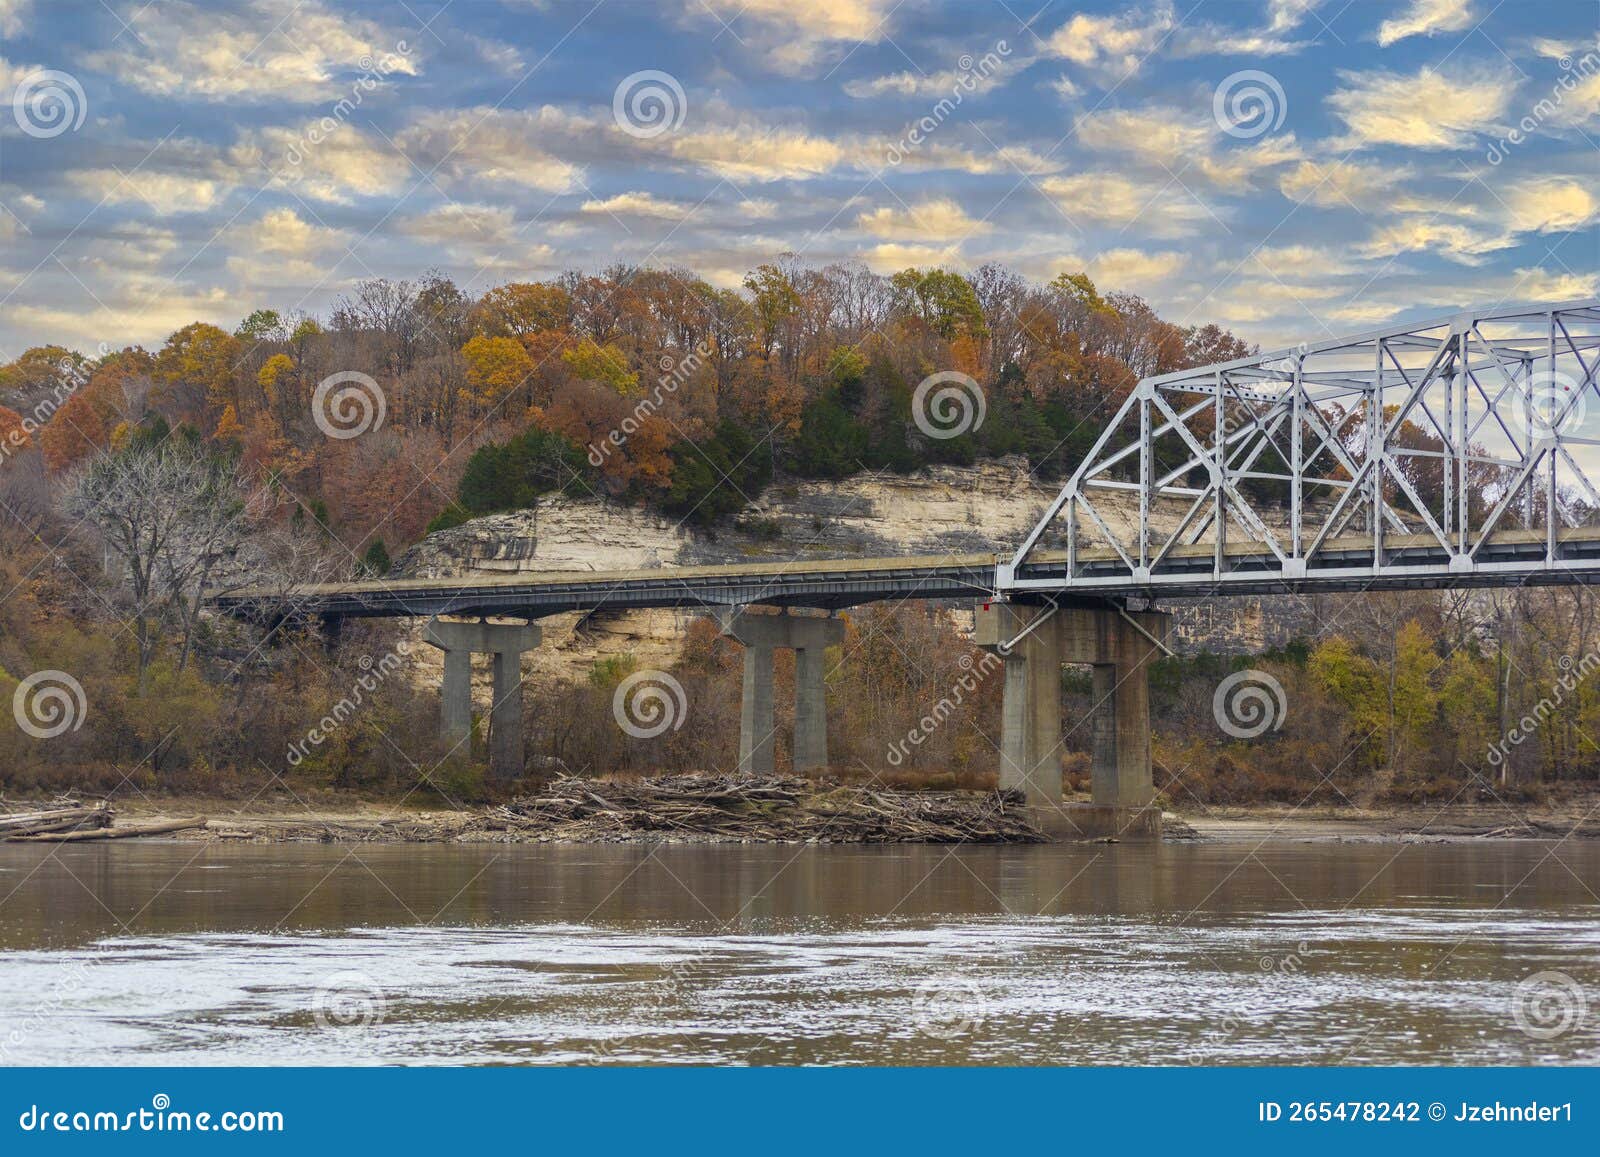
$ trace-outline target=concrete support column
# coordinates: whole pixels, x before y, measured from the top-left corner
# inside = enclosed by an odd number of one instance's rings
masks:
[[[741,774],[771,774],[775,768],[775,719],[773,689],[773,647],[758,643],[746,643],[744,659],[738,770]]]
[[[1062,801],[1061,768],[1060,639],[1048,608],[1009,604],[991,604],[977,613],[975,641],[1004,656],[1004,682],[999,786],[1004,790],[1021,790],[1031,806],[1058,807]]]
[[[1113,609],[1065,609],[1060,616],[1065,661],[1092,665],[1093,714],[1089,722],[1092,757],[1092,799],[1094,804],[1122,808],[1143,808],[1154,799],[1150,741],[1148,667],[1162,652],[1153,640],[1166,640],[1168,615],[1148,612],[1125,614]]]
[[[726,611],[721,618],[722,631],[746,647],[741,718],[739,771],[746,774],[772,772],[775,766],[775,717],[773,699],[773,652],[782,647],[796,652],[796,695],[793,758],[795,771],[817,770],[828,765],[825,689],[826,648],[843,640],[844,623],[836,618],[784,613],[768,614],[744,609]]]
[[[441,708],[440,729],[441,737],[453,744],[466,740],[471,731],[471,651],[445,648],[443,681],[441,689]]]
[[[524,771],[521,654],[538,646],[542,635],[537,625],[433,620],[424,629],[424,641],[444,651],[445,668],[441,707],[441,735],[455,742],[469,735],[471,722],[471,658],[474,653],[493,654],[493,699],[490,712],[490,775],[496,779],[518,778]]]
[[[521,651],[498,650],[493,652],[493,698],[490,715],[489,761],[491,778],[501,780],[520,778],[524,771],[523,710],[521,664]]]
[[[790,639],[796,655],[796,694],[794,752],[795,771],[823,770],[829,765],[825,692],[826,648],[841,642],[844,635],[844,622],[834,618],[790,617]]]
[[[999,782],[1002,788],[1021,788],[1029,804],[1046,810],[1040,820],[1072,836],[1159,836],[1159,814],[1148,807],[1154,798],[1149,722],[1148,665],[1162,653],[1154,640],[1166,639],[1168,615],[1154,613],[1124,614],[1110,607],[1065,607],[1058,610],[1027,605],[991,603],[976,608],[974,641],[1004,656],[1005,674]],[[1059,669],[1064,662],[1092,666],[1094,707],[1090,718],[1073,730],[1073,746],[1088,744],[1092,751],[1092,804],[1063,808],[1060,778],[1062,739]]]

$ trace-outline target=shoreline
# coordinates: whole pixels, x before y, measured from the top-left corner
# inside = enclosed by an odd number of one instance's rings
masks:
[[[557,843],[747,843],[864,845],[859,839],[777,839],[687,831],[610,832],[584,836],[518,828],[497,815],[498,808],[418,808],[375,799],[306,803],[278,798],[248,802],[193,795],[115,801],[118,825],[149,825],[204,815],[208,826],[154,838],[186,843],[452,843],[456,844]],[[1261,804],[1167,810],[1165,843],[1257,842],[1280,843],[1441,843],[1496,839],[1600,839],[1600,790],[1542,803],[1516,804],[1470,802],[1446,805],[1412,804],[1368,808]]]

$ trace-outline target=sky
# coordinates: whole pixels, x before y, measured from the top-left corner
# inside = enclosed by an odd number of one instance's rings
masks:
[[[678,5],[612,0],[396,0],[376,3],[0,0],[0,198],[0,362],[44,342],[85,350],[154,344],[193,319],[232,327],[257,306],[322,313],[358,280],[442,270],[468,290],[622,263],[690,268],[723,288],[786,251],[815,264],[855,259],[885,274],[912,265],[970,270],[993,260],[1038,280],[1085,270],[1102,289],[1137,292],[1174,323],[1220,323],[1270,348],[1449,314],[1462,306],[1567,300],[1600,294],[1600,20],[1597,0],[1186,0],[1104,4],[898,0],[690,0]]]

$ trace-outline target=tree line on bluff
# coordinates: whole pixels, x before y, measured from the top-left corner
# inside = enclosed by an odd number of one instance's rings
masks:
[[[57,345],[31,348],[0,370],[0,688],[9,699],[33,672],[65,671],[82,686],[86,717],[51,738],[0,728],[0,786],[231,786],[286,772],[282,759],[369,668],[404,639],[397,623],[353,625],[334,652],[286,625],[270,639],[203,613],[202,591],[387,572],[391,553],[442,527],[559,492],[641,503],[700,526],[734,514],[779,471],[819,479],[1016,454],[1047,480],[1069,474],[1139,378],[1254,352],[1226,329],[1166,323],[1138,296],[1103,292],[1081,273],[1038,285],[991,264],[968,276],[937,268],[880,276],[855,263],[814,268],[787,257],[753,270],[740,290],[720,289],[687,271],[626,268],[501,285],[475,297],[442,275],[360,282],[322,318],[257,308],[230,331],[202,321],[183,326],[154,351],[132,346],[91,358]],[[1430,596],[1394,603],[1390,634],[1375,638],[1346,624],[1272,659],[1302,720],[1244,748],[1198,709],[1226,662],[1169,662],[1157,684],[1157,749],[1169,789],[1207,799],[1291,792],[1318,765],[1359,777],[1384,768],[1406,782],[1450,783],[1487,767],[1483,754],[1561,651],[1579,644],[1581,593],[1499,607],[1491,624]],[[677,673],[693,701],[688,725],[650,745],[615,729],[608,696],[633,667],[623,659],[597,665],[586,683],[537,688],[530,697],[530,769],[729,765],[738,679],[732,645],[695,628]],[[944,612],[911,606],[866,608],[852,615],[851,657],[829,675],[840,765],[884,767],[878,736],[904,734],[928,709],[966,648]],[[476,755],[438,750],[432,696],[417,679],[387,678],[291,771],[301,785],[390,791],[420,786],[468,797],[484,791]],[[999,690],[983,687],[894,774],[974,783],[993,773]],[[1536,738],[1502,761],[1520,781],[1594,776],[1595,761],[1579,739],[1595,706],[1580,686]],[[969,375],[983,391],[984,421],[953,438],[932,438],[912,414],[916,384],[942,370]],[[1407,460],[1419,493],[1439,490],[1436,459]],[[1069,720],[1085,690],[1065,675]],[[1256,498],[1281,498],[1270,480],[1249,481]],[[1083,771],[1069,728],[1068,776]]]

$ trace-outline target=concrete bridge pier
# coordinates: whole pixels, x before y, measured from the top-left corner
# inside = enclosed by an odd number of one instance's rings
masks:
[[[1005,664],[1000,787],[1021,789],[1044,827],[1068,838],[1159,838],[1160,810],[1152,805],[1154,795],[1149,726],[1148,664],[1162,654],[1154,639],[1165,643],[1169,615],[1148,612],[1124,615],[1114,608],[1060,608],[1015,604],[980,604],[975,614],[975,642],[1002,655]],[[1063,750],[1059,669],[1064,662],[1092,666],[1094,704],[1087,728],[1092,752],[1091,804],[1062,804],[1060,765]]]
[[[845,625],[837,618],[782,613],[768,614],[742,608],[724,611],[720,618],[722,632],[745,646],[738,769],[743,774],[771,773],[775,766],[775,716],[773,694],[773,659],[776,648],[789,648],[796,652],[794,763],[795,771],[817,770],[828,766],[827,729],[825,702],[825,649],[842,641]]]
[[[441,693],[441,736],[454,744],[467,740],[471,727],[471,659],[474,652],[493,655],[493,697],[489,721],[490,777],[503,780],[519,777],[524,771],[521,654],[539,646],[542,631],[535,624],[501,624],[485,622],[456,622],[431,619],[424,629],[424,641],[444,651],[444,677]]]

